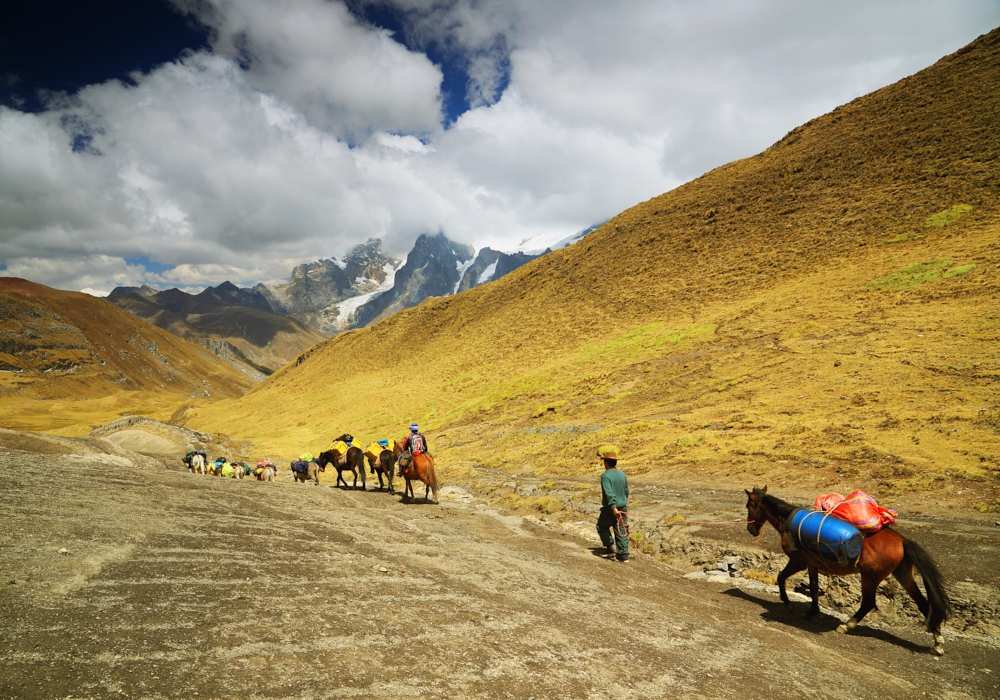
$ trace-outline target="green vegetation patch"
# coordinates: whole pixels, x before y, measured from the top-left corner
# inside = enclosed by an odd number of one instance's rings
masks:
[[[639,327],[606,342],[586,344],[580,348],[581,360],[588,361],[615,359],[629,359],[639,355],[656,354],[666,346],[675,346],[692,339],[714,332],[716,326],[705,324],[694,324],[683,329],[668,328],[665,323],[657,322]]]
[[[921,284],[938,278],[953,262],[952,258],[946,257],[938,257],[926,261],[905,266],[868,283],[865,288],[872,289],[884,289],[894,291],[900,291],[912,288]]]
[[[973,264],[969,264],[965,265],[957,266],[947,270],[942,274],[942,278],[947,279],[965,274],[975,269],[977,265]]]
[[[683,449],[688,449],[702,442],[703,436],[698,434],[692,434],[683,436],[677,440],[677,445]]]
[[[924,223],[924,227],[939,227],[951,224],[957,221],[972,210],[972,206],[965,204],[958,204],[950,207],[927,218]]]

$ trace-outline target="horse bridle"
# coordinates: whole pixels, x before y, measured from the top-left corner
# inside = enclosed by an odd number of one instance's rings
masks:
[[[757,524],[764,504],[762,495],[756,502],[756,503],[752,519],[753,524],[759,528],[763,527],[764,523]]]

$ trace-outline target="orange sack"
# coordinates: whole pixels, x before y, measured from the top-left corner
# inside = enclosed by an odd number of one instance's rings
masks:
[[[873,497],[862,491],[856,490],[846,498],[836,493],[818,495],[814,503],[814,510],[829,512],[832,516],[851,524],[866,535],[873,534],[885,526],[890,526],[895,523],[896,511],[879,506]]]

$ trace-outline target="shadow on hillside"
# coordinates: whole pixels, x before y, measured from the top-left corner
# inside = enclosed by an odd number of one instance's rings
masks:
[[[763,610],[761,617],[766,620],[787,625],[818,635],[833,632],[842,621],[823,612],[810,620],[803,617],[808,605],[807,603],[794,603],[790,611],[779,601],[758,597],[736,587],[723,591],[726,595],[759,605]],[[866,626],[862,624],[847,635],[872,638],[895,645],[912,652],[928,653],[929,648],[899,637],[887,631]]]

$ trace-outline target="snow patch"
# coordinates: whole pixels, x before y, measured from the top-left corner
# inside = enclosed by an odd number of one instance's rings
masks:
[[[87,294],[96,297],[105,297],[109,296],[110,292],[106,291],[97,290],[89,287],[87,287],[80,290],[81,293]]]
[[[541,255],[546,249],[553,250],[564,248],[577,242],[606,223],[606,221],[579,231],[569,236],[557,232],[553,232],[536,236],[523,242],[514,252],[521,252],[527,255]],[[529,244],[532,248],[528,249]]]
[[[480,285],[491,280],[496,270],[498,261],[493,261],[481,274],[477,282]]]
[[[337,304],[338,315],[335,325],[338,330],[346,330],[351,322],[351,316],[363,305],[375,297],[393,287],[397,268],[393,267],[388,261],[383,267],[386,277],[385,281],[373,291],[365,294],[349,298]]]
[[[458,273],[458,279],[452,293],[457,293],[465,273],[473,264],[477,257],[479,251],[477,250],[474,255],[465,262],[457,261],[456,262]]]

